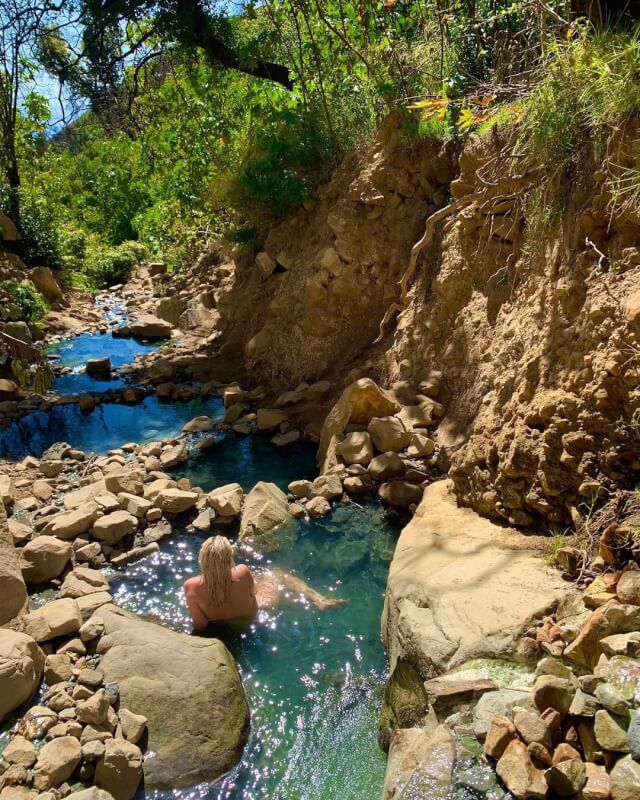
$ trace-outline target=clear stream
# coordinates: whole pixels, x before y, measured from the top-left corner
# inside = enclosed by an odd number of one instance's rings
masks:
[[[265,556],[238,545],[238,557],[259,572],[272,564],[297,574],[322,592],[349,599],[349,605],[321,612],[293,597],[274,613],[261,613],[248,633],[221,633],[238,661],[251,708],[251,735],[240,765],[220,783],[172,793],[171,797],[246,800],[378,800],[386,762],[376,743],[377,715],[387,668],[380,639],[380,619],[388,566],[399,531],[387,521],[379,504],[340,504],[323,520],[297,522],[297,536],[282,548]],[[83,449],[103,453],[128,441],[145,442],[177,434],[186,420],[204,412],[219,418],[223,412],[220,400],[163,403],[151,396],[138,406],[104,404],[85,415],[74,405],[54,406],[49,413],[33,413],[0,432],[0,452],[16,459],[30,453],[38,456],[54,441],[64,440]],[[160,551],[113,574],[112,587],[118,604],[133,611],[151,615],[176,630],[191,630],[181,594],[182,581],[197,572],[201,535],[182,533],[162,543]],[[303,442],[279,449],[261,435],[245,437],[224,433],[216,445],[193,458],[180,471],[205,490],[236,480],[247,490],[258,480],[274,481],[283,488],[293,479],[314,476],[314,448]],[[116,366],[125,364],[146,345],[112,337],[110,333],[78,336],[54,348],[60,364],[77,368],[56,381],[55,390],[75,393],[94,389],[80,367],[89,357],[108,355]]]

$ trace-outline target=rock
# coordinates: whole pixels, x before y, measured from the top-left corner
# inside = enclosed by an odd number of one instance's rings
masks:
[[[413,433],[411,439],[411,443],[407,450],[407,454],[412,457],[425,458],[430,456],[434,453],[435,447],[434,441],[425,435],[418,433]]]
[[[621,655],[626,655],[632,657],[640,655],[640,632],[615,634],[605,637],[600,640],[600,646],[603,653],[608,656]]]
[[[112,556],[110,560],[112,565],[116,567],[120,567],[145,557],[150,554],[159,550],[159,546],[157,542],[149,542],[149,543],[133,548],[116,556]],[[194,522],[194,527],[197,527],[195,521]]]
[[[224,517],[232,517],[240,514],[244,497],[244,493],[240,484],[233,483],[214,488],[207,496],[207,505],[215,510],[217,515]]]
[[[343,492],[343,488],[340,478],[335,475],[322,475],[316,478],[312,483],[312,497],[320,497],[329,500],[335,499],[342,496]]]
[[[0,502],[0,625],[7,623],[23,611],[27,604],[27,592],[22,573],[20,562],[13,543],[13,537],[6,523],[6,515],[4,507]]]
[[[106,722],[107,716],[110,706],[107,696],[104,689],[100,689],[88,699],[76,705],[76,714],[79,721],[83,723],[98,726]]]
[[[256,419],[258,430],[270,430],[279,427],[282,423],[287,421],[288,417],[285,413],[277,409],[272,409],[260,408],[258,409]]]
[[[610,776],[610,787],[612,800],[636,800],[640,795],[640,763],[634,761],[630,755],[619,760],[612,769]]]
[[[160,458],[161,465],[163,469],[170,469],[187,460],[188,454],[186,447],[183,443],[179,443],[162,451]]]
[[[16,546],[24,545],[31,539],[32,533],[31,525],[24,523],[12,518],[7,520],[7,524],[13,540],[13,544]]]
[[[106,490],[117,496],[121,493],[137,495],[142,494],[144,486],[145,475],[144,471],[127,468],[112,471],[105,477],[104,484]]]
[[[283,524],[292,520],[286,496],[274,483],[259,482],[251,490],[245,499],[240,525],[240,539],[256,536],[260,536]]]
[[[118,501],[122,509],[138,519],[143,519],[153,507],[153,503],[149,500],[143,497],[123,492],[118,495]]]
[[[453,779],[453,770],[456,753],[455,742],[451,733],[444,725],[440,725],[430,734],[422,728],[399,729],[394,732],[390,746],[381,800],[401,800],[401,798],[440,798],[449,797]]]
[[[301,499],[310,498],[313,492],[313,485],[311,481],[305,480],[298,480],[296,481],[292,481],[288,486],[288,490],[297,498]]]
[[[136,517],[124,510],[118,510],[101,517],[95,521],[91,530],[91,534],[95,539],[111,546],[118,544],[122,539],[131,534],[138,528],[138,521]]]
[[[48,641],[54,638],[68,634],[74,634],[79,630],[82,620],[80,608],[76,600],[69,598],[65,598],[50,602],[26,615],[24,619],[26,633],[39,642]]]
[[[37,757],[37,753],[33,744],[22,735],[15,735],[9,742],[2,755],[3,760],[9,764],[20,764],[28,769],[36,763]]]
[[[119,718],[124,738],[136,745],[145,731],[147,726],[147,718],[139,714],[135,714],[125,708],[119,711]]]
[[[553,730],[546,719],[537,714],[524,710],[517,713],[514,718],[514,725],[519,735],[526,744],[530,744],[536,742],[544,745],[547,749],[551,749],[553,744],[552,739]]]
[[[638,570],[624,572],[617,584],[616,590],[617,596],[621,603],[637,605],[640,605],[640,571]]]
[[[40,293],[48,300],[56,302],[63,299],[63,293],[53,273],[49,268],[42,266],[38,266],[29,271],[28,276]]]
[[[532,763],[526,746],[518,740],[510,742],[496,766],[496,772],[516,800],[542,800],[546,797],[547,787],[542,770],[537,769]]]
[[[203,432],[212,430],[214,426],[214,422],[210,417],[203,415],[194,418],[185,424],[182,429],[183,432]]]
[[[110,593],[103,591],[101,592],[96,592],[76,599],[76,601],[81,613],[82,619],[84,621],[88,620],[94,612],[103,605],[111,603],[112,599]]]
[[[423,487],[417,485],[406,481],[396,480],[384,483],[379,487],[378,494],[385,502],[392,506],[407,509],[411,506],[419,504],[422,498],[423,492]]]
[[[37,706],[31,706],[22,719],[22,727],[25,737],[32,741],[33,740],[43,738],[46,734],[58,721],[58,716],[53,710],[44,706],[35,705]]]
[[[598,703],[613,714],[626,717],[628,715],[629,703],[615,687],[608,683],[602,683],[596,687],[595,695]]]
[[[52,536],[41,535],[26,544],[22,551],[22,573],[27,582],[33,584],[44,583],[58,577],[63,571],[73,554],[73,548],[69,543]]]
[[[67,574],[61,587],[60,596],[65,597],[77,598],[101,591],[108,591],[109,587],[108,581],[100,571],[80,566]]]
[[[59,683],[65,682],[70,680],[72,676],[72,661],[68,654],[51,654],[46,656],[45,663],[44,677],[49,686]]]
[[[368,431],[371,437],[373,444],[380,453],[397,452],[406,448],[411,443],[412,433],[408,431],[403,422],[399,417],[391,416],[385,417],[376,417],[372,419],[368,426]]]
[[[50,517],[42,530],[42,534],[54,536],[63,540],[69,540],[75,538],[89,530],[100,513],[99,508],[96,503],[90,501],[77,508],[67,511],[61,512]]]
[[[385,417],[397,413],[400,409],[400,404],[389,394],[381,389],[371,380],[367,378],[362,378],[346,388],[340,398],[325,419],[321,433],[317,459],[322,473],[326,473],[337,462],[335,449],[338,443],[338,437],[342,435],[348,423],[367,424],[375,417]]]
[[[78,677],[78,683],[91,689],[95,690],[102,686],[104,679],[104,675],[100,670],[85,668],[80,671]],[[104,623],[98,618],[93,618],[88,621],[95,624],[99,623],[104,631]]]
[[[199,496],[196,492],[186,491],[175,488],[168,488],[160,491],[156,496],[154,500],[156,506],[164,512],[175,514],[183,513],[195,506]]]
[[[5,474],[0,474],[0,499],[4,505],[7,508],[13,505],[14,501],[14,489],[13,482],[10,476]]]
[[[153,789],[178,789],[204,782],[211,783],[234,766],[241,754],[248,731],[248,709],[240,678],[232,657],[223,644],[215,639],[188,636],[140,619],[114,606],[107,606],[95,613],[105,623],[105,633],[99,643],[98,652],[102,654],[101,667],[107,680],[117,682],[120,690],[120,706],[148,719],[148,748],[154,755],[145,762],[145,785]]]
[[[346,464],[368,464],[374,456],[374,450],[370,435],[365,431],[356,431],[346,435],[343,441],[336,445],[336,452]]]
[[[563,718],[569,712],[576,690],[576,688],[569,680],[552,675],[541,675],[535,680],[533,691],[533,702],[539,711],[544,711],[549,708],[556,710]]]
[[[640,762],[640,711],[636,710],[632,717],[627,733],[627,737],[629,749],[632,756],[636,761]]]
[[[86,361],[85,370],[87,374],[99,377],[110,377],[112,369],[110,358],[106,357],[91,359]]]
[[[427,701],[439,716],[445,713],[449,713],[456,707],[462,704],[474,704],[483,694],[497,689],[497,685],[491,680],[482,678],[474,679],[457,678],[455,672],[451,674],[426,681],[424,685]]]
[[[4,332],[9,335],[23,342],[30,344],[33,342],[33,337],[29,325],[24,321],[20,320],[18,321],[12,321],[4,323]]]
[[[384,481],[402,476],[406,472],[406,467],[400,456],[394,452],[387,452],[379,455],[372,459],[368,466],[368,470],[371,477],[375,480],[379,480]]]
[[[114,800],[114,798],[107,792],[94,786],[70,794],[66,796],[65,800]],[[84,756],[84,747],[83,749],[83,758]],[[86,759],[89,760],[97,760],[95,759]],[[44,800],[42,797],[40,800]]]
[[[594,717],[597,709],[597,701],[592,695],[584,692],[580,689],[578,689],[573,698],[569,711],[570,714],[574,716],[589,717]]]
[[[92,641],[101,636],[104,631],[104,623],[98,618],[91,618],[82,624],[79,630],[79,634],[82,641],[85,642]]]
[[[498,759],[502,756],[506,748],[510,742],[517,738],[516,729],[514,725],[507,717],[500,715],[496,715],[491,719],[484,743],[484,753],[491,758]]]
[[[600,709],[596,712],[595,719],[594,732],[596,740],[599,746],[606,750],[623,753],[629,753],[625,721],[622,718],[616,717],[604,709]]]
[[[545,772],[545,779],[550,789],[559,797],[571,797],[579,792],[585,785],[587,781],[585,764],[581,760],[571,759],[555,764]]]
[[[314,518],[318,518],[323,516],[330,512],[331,508],[331,503],[323,497],[318,496],[311,499],[306,505],[306,510],[310,517]]]
[[[39,753],[37,762],[34,771],[34,787],[40,791],[46,791],[52,788],[56,788],[69,779],[81,760],[81,749],[80,742],[73,736],[63,736],[52,740],[43,746]]]
[[[276,268],[277,262],[265,252],[263,251],[258,253],[255,259],[255,263],[262,274],[265,278],[270,276]]]
[[[134,337],[145,339],[162,339],[171,337],[173,329],[171,323],[150,314],[144,314],[137,317],[135,321],[129,323],[128,327],[130,334]]]
[[[581,800],[609,800],[610,796],[610,787],[609,776],[605,767],[587,762],[585,765],[587,781],[582,791]]]
[[[133,800],[142,777],[142,753],[136,745],[124,740],[109,739],[104,744],[105,750],[104,755],[97,763],[94,780],[97,786],[109,793],[116,800]]]
[[[7,629],[0,629],[0,720],[31,697],[37,689],[43,674],[45,657],[33,638],[25,634]]]
[[[566,596],[570,589],[558,574],[546,566],[544,560],[531,550],[527,537],[513,530],[497,525],[469,510],[457,506],[448,481],[439,481],[427,487],[416,514],[402,532],[395,550],[389,573],[381,630],[393,670],[398,658],[407,657],[424,676],[441,673],[465,661],[491,653],[494,658],[505,657],[516,652],[523,630]]]

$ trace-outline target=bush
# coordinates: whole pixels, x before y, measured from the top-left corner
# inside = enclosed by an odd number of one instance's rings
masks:
[[[5,321],[19,321],[34,322],[41,318],[47,311],[48,307],[43,297],[33,284],[27,280],[20,281],[14,280],[8,280],[1,284],[2,292],[5,297],[0,314]]]
[[[115,247],[97,250],[90,254],[87,260],[87,272],[94,285],[99,288],[104,288],[125,282],[130,278],[133,268],[142,262],[147,256],[147,250],[143,244],[133,241],[127,241]]]

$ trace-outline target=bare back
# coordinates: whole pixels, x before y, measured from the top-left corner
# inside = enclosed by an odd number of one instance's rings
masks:
[[[203,629],[209,622],[230,620],[237,618],[245,618],[254,616],[257,610],[254,581],[250,570],[244,564],[232,568],[232,579],[228,595],[223,604],[215,604],[211,598],[203,578],[199,576],[187,580],[184,584],[184,588],[187,604],[193,620],[195,629]]]

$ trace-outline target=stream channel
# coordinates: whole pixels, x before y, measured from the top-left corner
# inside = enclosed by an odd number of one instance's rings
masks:
[[[277,551],[262,555],[243,545],[237,557],[258,572],[273,564],[301,576],[320,591],[351,600],[348,605],[320,613],[295,597],[275,612],[261,612],[248,632],[223,636],[238,661],[251,710],[251,734],[241,762],[234,771],[215,786],[205,785],[170,794],[178,798],[317,800],[377,800],[380,794],[386,761],[376,742],[377,716],[387,667],[380,638],[380,620],[386,576],[399,530],[386,520],[381,506],[374,502],[363,505],[339,504],[321,520],[297,522],[297,537]],[[0,432],[0,452],[13,459],[40,454],[53,442],[63,440],[86,451],[101,453],[130,441],[142,443],[176,435],[187,420],[202,413],[220,419],[224,412],[220,399],[167,403],[150,396],[136,406],[104,402],[87,415],[75,404],[53,405],[50,411],[32,413]],[[173,629],[190,631],[190,624],[182,598],[181,583],[198,570],[198,552],[205,535],[182,532],[163,541],[159,552],[109,574],[115,601],[126,609],[154,617]],[[227,432],[218,443],[179,467],[181,472],[206,491],[234,480],[248,490],[259,480],[273,481],[284,489],[292,479],[315,477],[314,447],[306,442],[278,448],[264,435],[243,436]],[[88,358],[110,357],[115,368],[158,346],[114,337],[110,333],[77,335],[49,349],[58,365],[73,369],[56,378],[53,389],[62,394],[93,392],[124,385],[125,379],[116,375],[109,383],[86,376],[83,366]],[[124,306],[113,298],[105,305],[105,316],[113,323],[126,319]]]

